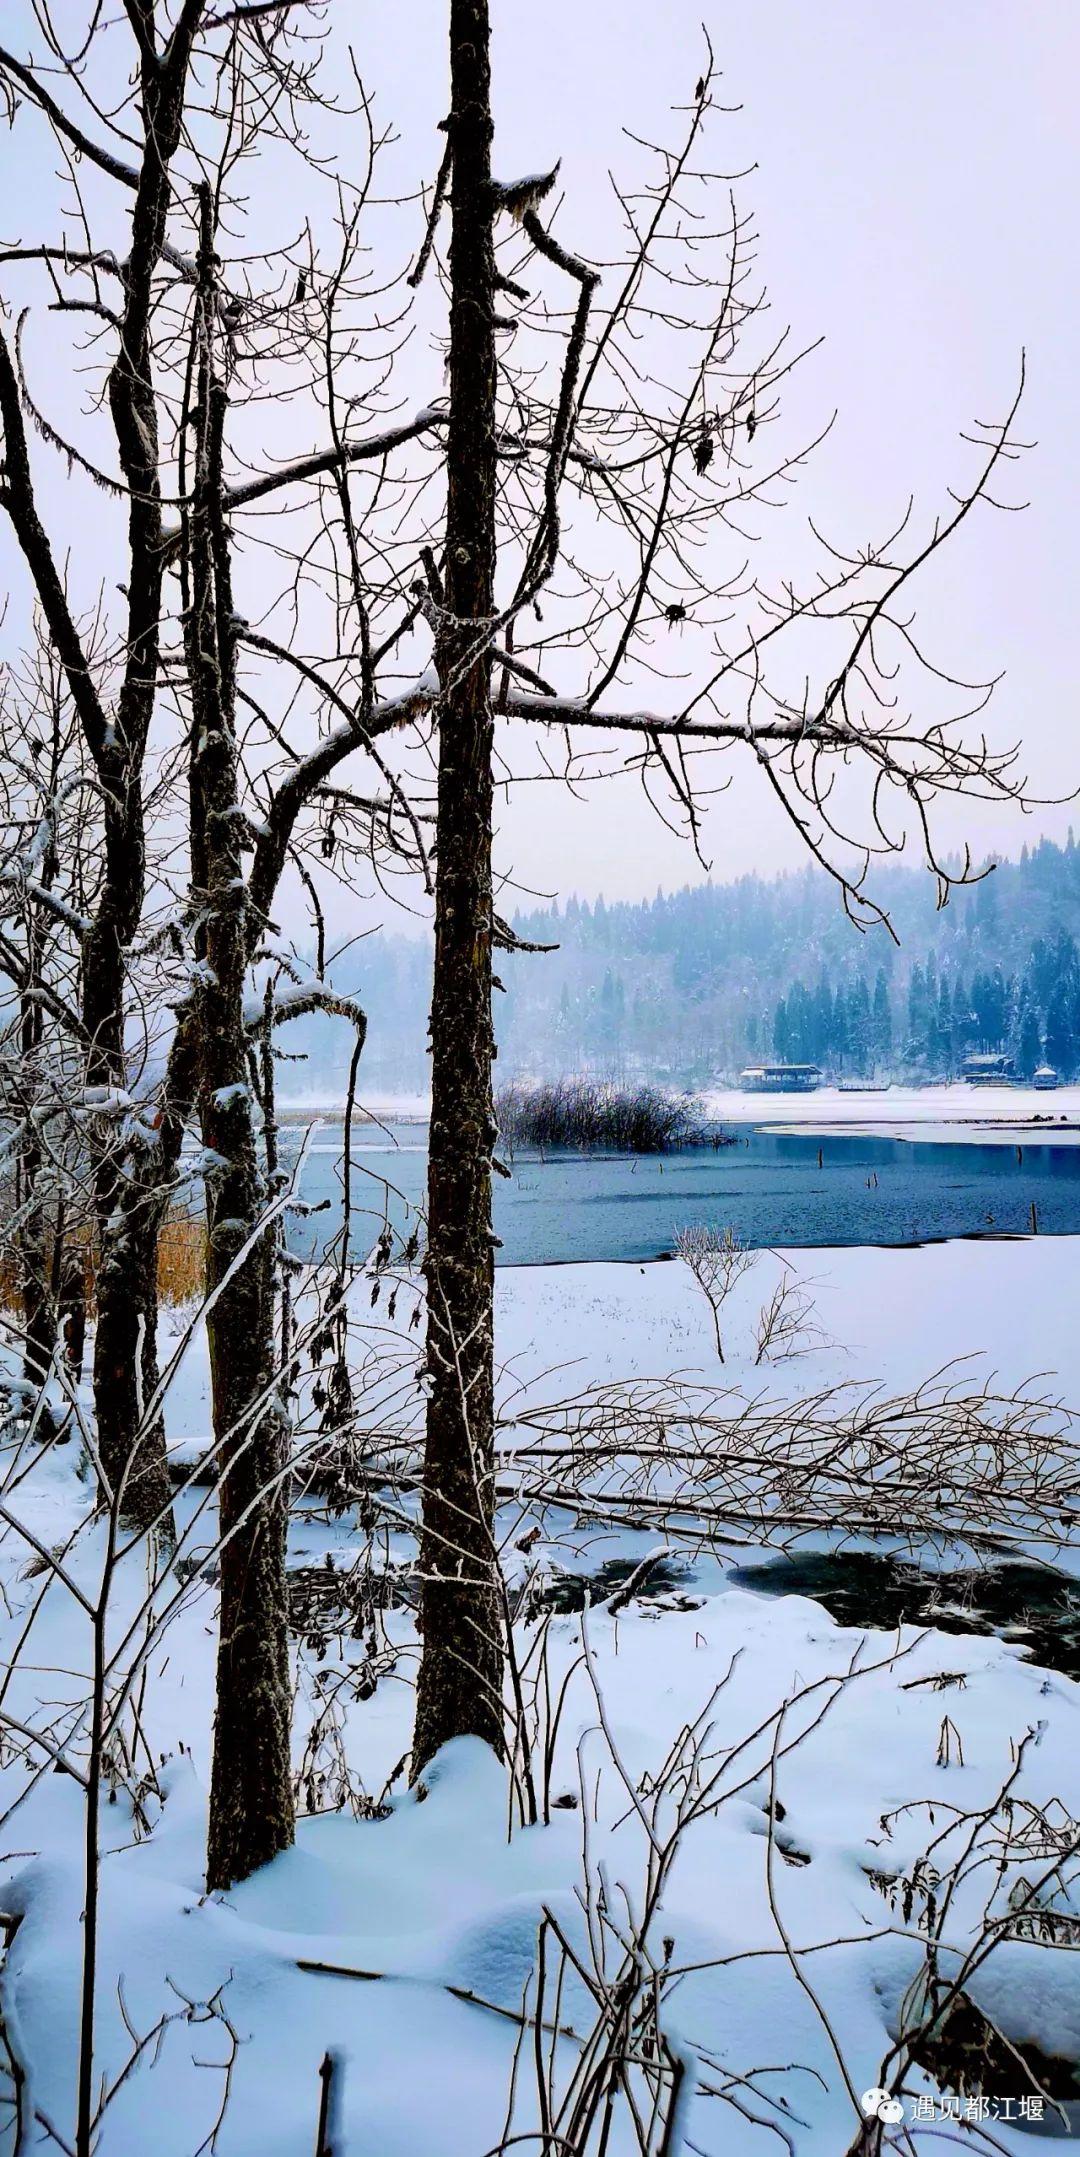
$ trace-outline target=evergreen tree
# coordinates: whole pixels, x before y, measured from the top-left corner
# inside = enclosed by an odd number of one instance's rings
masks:
[[[926,977],[920,964],[916,962],[913,968],[909,985],[908,1002],[908,1031],[907,1054],[912,1061],[923,1060],[927,1053],[930,1014]]]
[[[1017,1075],[1029,1081],[1044,1057],[1038,1011],[1030,995],[1025,994],[1018,1008],[1014,1056]]]
[[[934,1032],[934,1049],[933,1062],[951,1076],[954,1069],[952,995],[948,978],[943,976],[940,981]]]
[[[849,1052],[852,1071],[861,1076],[867,1075],[873,1062],[873,1030],[871,1000],[865,976],[860,973],[850,992],[848,1003]]]
[[[875,1070],[888,1067],[893,1045],[891,1004],[887,979],[883,969],[879,967],[875,983],[872,1022],[872,1051]]]
[[[849,1023],[848,1001],[842,986],[838,986],[833,1005],[832,1023],[829,1047],[825,1059],[842,1072],[848,1067],[851,1048],[851,1037]]]
[[[822,972],[814,998],[811,1022],[807,1029],[807,1038],[797,1060],[827,1064],[834,1059],[837,1049],[835,1025],[835,1002],[827,974]]]
[[[1067,980],[1063,979],[1057,982],[1051,992],[1046,1013],[1045,1055],[1062,1077],[1071,1077],[1077,1064],[1077,1047],[1075,1031],[1076,1003]]]
[[[975,921],[979,934],[989,941],[996,935],[999,924],[999,892],[996,875],[990,875],[982,879],[976,888]]]
[[[958,1068],[971,1049],[974,1024],[971,995],[962,978],[957,977],[953,992],[952,1031],[954,1068]]]
[[[1025,973],[1042,1032],[1080,1060],[1080,850],[1043,841],[1022,864],[1003,861],[993,876],[957,890],[940,916],[910,870],[881,868],[879,887],[903,937],[899,948],[869,932],[870,1045],[862,1040],[866,1017],[849,928],[822,879],[813,873],[767,881],[749,875],[730,885],[699,886],[633,903],[567,901],[561,922],[547,909],[516,917],[515,927],[529,941],[558,942],[560,950],[540,964],[509,955],[504,963],[517,993],[499,1018],[501,1070],[564,1072],[584,1053],[609,1059],[628,1054],[691,1079],[703,1061],[713,1076],[773,1053],[777,1003],[786,1005],[786,1059],[852,1070],[906,1066],[915,1071],[958,1069],[967,1053],[996,1053],[1016,1046]],[[390,959],[393,948],[419,950],[387,937],[381,968],[373,942],[363,983],[371,1018],[372,1063],[380,1079],[399,1082],[389,1063],[403,1026],[398,1014],[427,999],[431,960]],[[563,986],[568,984],[578,1038],[571,1054],[558,1021]],[[618,1015],[619,969],[634,967],[634,989]],[[613,979],[600,1021],[598,1006],[608,965]],[[949,1020],[944,1024],[941,979],[948,980]],[[878,974],[890,1009],[879,1008]],[[837,1027],[837,981],[844,983]]]

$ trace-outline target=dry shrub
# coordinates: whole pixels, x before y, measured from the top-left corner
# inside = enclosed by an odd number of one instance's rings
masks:
[[[508,1150],[524,1147],[543,1149],[624,1152],[636,1154],[661,1153],[681,1147],[727,1142],[702,1119],[693,1101],[672,1096],[655,1087],[624,1088],[584,1077],[537,1085],[510,1085],[499,1094],[496,1104],[500,1134]]]

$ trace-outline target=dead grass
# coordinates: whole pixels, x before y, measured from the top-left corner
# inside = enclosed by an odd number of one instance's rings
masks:
[[[159,1244],[157,1274],[158,1296],[163,1303],[176,1305],[201,1297],[205,1286],[206,1231],[204,1220],[177,1209],[170,1212],[163,1224]]]
[[[167,1305],[179,1305],[202,1296],[205,1279],[205,1222],[177,1207],[167,1214],[159,1238],[157,1280],[159,1301]],[[95,1317],[96,1248],[89,1224],[82,1224],[72,1229],[66,1241],[65,1259],[70,1263],[78,1252],[82,1256],[88,1317]],[[21,1310],[20,1276],[18,1255],[9,1245],[0,1249],[0,1310],[16,1313]]]

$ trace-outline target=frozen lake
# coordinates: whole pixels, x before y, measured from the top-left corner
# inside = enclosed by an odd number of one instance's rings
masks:
[[[510,1180],[496,1179],[495,1215],[500,1265],[603,1260],[647,1260],[671,1252],[679,1227],[699,1223],[732,1228],[753,1247],[897,1246],[958,1237],[1030,1234],[1034,1204],[1040,1234],[1080,1234],[1080,1146],[1039,1136],[981,1142],[971,1131],[953,1141],[943,1134],[913,1140],[863,1131],[778,1131],[731,1125],[736,1144],[651,1157],[554,1155],[516,1157]],[[427,1132],[421,1123],[362,1126],[353,1141],[354,1248],[358,1255],[371,1246],[386,1219],[407,1237],[423,1199]],[[329,1201],[325,1213],[291,1222],[290,1242],[299,1254],[312,1255],[340,1226],[343,1133],[329,1121],[317,1132],[303,1165],[299,1193],[309,1202]],[[299,1131],[287,1133],[294,1149],[300,1146]]]

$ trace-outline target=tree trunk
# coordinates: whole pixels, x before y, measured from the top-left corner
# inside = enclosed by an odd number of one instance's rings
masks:
[[[63,1258],[57,1298],[59,1317],[62,1329],[64,1358],[73,1381],[77,1384],[81,1381],[84,1363],[86,1324],[86,1286],[84,1260],[81,1251],[77,1251]]]
[[[445,609],[437,653],[440,681],[434,984],[431,1014],[432,1091],[428,1191],[428,1399],[423,1505],[421,1622],[423,1635],[412,1765],[414,1778],[446,1740],[476,1734],[502,1752],[503,1643],[493,1528],[493,1240],[491,1218],[491,1158],[496,1132],[492,1096],[492,709],[485,625],[493,612],[495,559],[495,402],[493,200],[491,180],[490,37],[487,0],[451,0],[451,143],[453,162]]]
[[[157,1240],[162,1208],[149,1193],[143,1155],[115,1152],[104,1134],[93,1176],[99,1250],[93,1384],[101,1463],[112,1491],[122,1491],[121,1516],[134,1528],[159,1524],[167,1541],[174,1537],[164,1422],[159,1415],[145,1421],[144,1361],[156,1371]],[[141,763],[156,677],[158,629],[155,600],[140,640],[135,709],[121,712],[121,721],[138,736],[137,743],[116,750],[105,796],[104,879],[100,901],[83,951],[82,1018],[89,1047],[86,1076],[90,1088],[124,1087],[127,1075],[125,1028],[127,950],[141,920],[146,875]],[[156,456],[147,465],[142,484],[157,493]],[[144,428],[156,427],[152,396],[143,396]],[[135,505],[145,519],[146,504]]]
[[[216,1706],[207,1861],[207,1888],[225,1889],[292,1844],[294,1829],[286,1568],[288,1425],[275,1369],[273,1231],[259,1227],[267,1203],[253,1126],[244,1007],[249,945],[235,730],[235,630],[227,536],[222,511],[221,453],[227,398],[211,367],[214,255],[209,190],[204,190],[200,270],[201,300],[198,429],[194,499],[188,538],[189,590],[186,647],[192,703],[192,860],[205,882],[205,918],[200,954],[206,961],[198,1002],[198,1073],[201,1134],[212,1167],[206,1177],[208,1329],[215,1447],[219,1471],[220,1606]]]
[[[112,1492],[121,1491],[121,1516],[133,1528],[160,1525],[167,1542],[174,1536],[164,1423],[161,1415],[145,1420],[144,1357],[156,1363],[156,1276],[158,1230],[162,1208],[153,1191],[144,1156],[128,1153],[117,1157],[104,1137],[95,1167],[94,1192],[99,1251],[93,1366],[93,1389],[101,1463]],[[140,783],[127,768],[117,772],[115,795],[106,801],[105,885],[84,953],[83,1019],[90,1047],[87,1082],[95,1087],[122,1086],[126,1078],[124,1015],[128,944],[141,917],[145,882],[145,850]]]
[[[20,1159],[22,1190],[22,1222],[19,1235],[24,1350],[23,1355],[24,1378],[36,1387],[44,1383],[52,1370],[58,1339],[58,1323],[56,1305],[51,1286],[51,1268],[44,1205],[41,1190],[42,1150],[31,1128],[22,1144]]]
[[[207,1867],[207,1888],[223,1890],[290,1846],[295,1831],[291,1767],[291,1695],[286,1621],[287,1425],[274,1384],[272,1239],[264,1232],[208,1317],[215,1442],[219,1450],[220,1627]],[[217,1287],[258,1219],[263,1199],[248,1102],[231,1111],[228,1134],[209,1113],[203,1127],[228,1138],[231,1165],[214,1195],[209,1235],[208,1288]]]
[[[166,1545],[175,1539],[164,1422],[160,1410],[146,1417],[157,1383],[157,1257],[161,1204],[122,1205],[116,1200],[108,1228],[101,1235],[101,1256],[97,1274],[93,1378],[98,1440],[102,1464],[113,1491],[121,1490],[120,1514],[131,1527],[155,1527]],[[122,1221],[127,1233],[117,1232]]]
[[[124,303],[118,349],[108,379],[109,405],[129,498],[129,536],[127,653],[113,738],[98,743],[95,754],[104,795],[104,880],[99,904],[83,952],[83,1023],[88,1044],[87,1084],[123,1086],[126,1077],[125,1014],[128,948],[141,918],[147,877],[142,771],[160,670],[161,591],[164,566],[157,402],[150,341],[154,275],[165,243],[170,197],[170,164],[180,142],[191,49],[201,11],[189,6],[182,13],[164,54],[155,55],[153,31],[145,43],[141,71],[145,134],[131,221],[131,246],[124,265]],[[123,1516],[138,1527],[157,1519],[170,1494],[164,1424],[159,1415],[146,1422],[142,1411],[156,1381],[157,1240],[163,1206],[146,1202],[143,1159],[115,1160],[106,1147],[95,1171],[95,1200],[101,1256],[93,1388],[103,1466],[113,1488],[124,1489]]]
[[[20,1043],[26,1078],[26,1093],[17,1167],[18,1202],[21,1219],[19,1239],[24,1346],[24,1378],[34,1386],[42,1386],[52,1370],[58,1337],[58,1324],[44,1202],[44,1153],[34,1113],[35,1100],[34,1067],[43,1039],[43,1014],[37,999],[28,993],[20,1002]],[[41,920],[34,919],[27,940],[27,984],[35,987],[40,980],[44,942]],[[48,848],[40,870],[46,887],[51,886],[58,867],[55,846]]]

